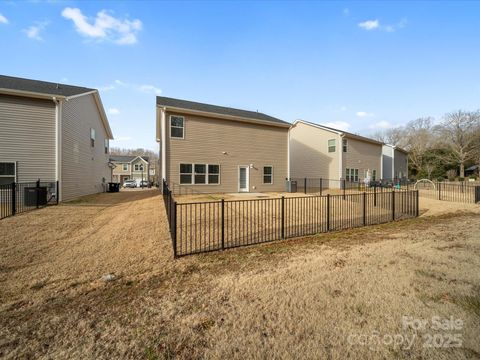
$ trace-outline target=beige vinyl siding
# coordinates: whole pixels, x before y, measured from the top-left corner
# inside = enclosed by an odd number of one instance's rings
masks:
[[[31,182],[40,179],[46,181],[55,181],[55,148],[56,144],[55,123],[55,105],[53,101],[4,95],[0,95],[0,162],[8,162],[13,161],[17,162],[17,182]]]
[[[104,150],[104,141],[108,137],[100,117],[93,95],[90,94],[68,100],[64,102],[63,110],[62,129],[62,200],[70,200],[80,196],[104,191],[102,180],[110,181],[111,177],[111,171],[108,166],[109,156]],[[93,149],[90,144],[90,129],[95,128],[96,135],[95,146]]]
[[[400,173],[401,173],[401,177],[404,178],[408,177],[408,170],[407,161],[408,155],[401,151],[397,150],[395,150],[394,157],[394,165],[395,177],[400,177]]]
[[[170,138],[170,113],[166,112],[167,180],[176,192],[194,192],[205,193],[238,192],[238,168],[242,165],[254,167],[250,169],[249,184],[249,191],[254,192],[283,191],[285,187],[285,180],[287,176],[288,156],[288,128],[263,125],[189,115],[175,114],[185,117],[184,139]],[[220,165],[220,185],[179,185],[179,171],[180,163],[190,163]],[[273,184],[263,184],[263,166],[273,165]]]
[[[340,136],[333,132],[328,131],[306,124],[300,122],[290,129],[290,170],[292,178],[321,178],[338,180],[340,175],[339,170],[339,160],[341,155],[338,153],[342,151]],[[336,139],[336,147],[335,152],[328,153],[328,140]]]
[[[116,166],[113,170],[113,175],[130,175],[131,173],[131,167],[130,163],[124,163],[114,162],[115,166]],[[126,164],[128,165],[128,169],[127,170],[123,170],[123,165]]]
[[[135,168],[135,164],[143,164],[144,168],[143,173],[143,180],[149,180],[148,179],[148,175],[149,167],[148,163],[138,158],[131,163],[131,170],[132,179],[134,179],[138,181],[142,181],[142,171],[136,171]]]
[[[382,144],[377,144],[352,138],[346,137],[348,144],[348,150],[346,153],[342,153],[343,157],[342,177],[345,178],[346,172],[346,168],[355,169],[359,169],[359,180],[364,179],[366,170],[370,170],[370,175],[373,176],[373,170],[376,170],[376,180],[380,179],[381,175],[380,170],[381,170],[382,152]]]

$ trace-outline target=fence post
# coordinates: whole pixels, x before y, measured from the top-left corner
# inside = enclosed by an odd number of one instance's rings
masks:
[[[36,196],[36,207],[38,210],[39,206],[39,200],[40,184],[40,179],[38,179],[36,183],[36,190],[35,188]]]
[[[177,202],[175,201],[173,201],[172,224],[173,224],[172,229],[172,238],[173,242],[174,258],[178,257],[177,256]]]
[[[366,224],[366,192],[363,192],[363,226],[367,225]]]
[[[224,200],[222,197],[221,204],[221,242],[221,247],[223,251],[225,248],[224,239],[225,241],[225,235],[224,231],[225,227],[224,208]]]
[[[12,207],[11,209],[12,215],[15,215],[16,213],[16,184],[17,183],[13,182],[11,188],[11,207]]]
[[[419,215],[419,190],[416,190],[416,217],[420,216]]]
[[[307,194],[307,178],[304,178],[304,193]]]
[[[327,232],[330,231],[330,194],[327,194]]]
[[[281,238],[284,239],[285,237],[285,205],[284,207],[285,198],[283,195],[281,198]]]
[[[346,190],[346,179],[343,179],[343,200],[347,199],[346,198],[346,192],[345,194]]]
[[[58,206],[59,202],[59,197],[60,191],[59,186],[59,182],[57,179],[56,184],[56,203]]]
[[[374,204],[375,208],[377,204],[377,194],[376,189],[377,187],[375,183],[374,188]]]
[[[395,219],[395,190],[396,189],[392,188],[392,221],[396,220]]]
[[[323,180],[324,179],[320,178],[320,196],[322,195],[322,191],[323,183],[322,185]]]
[[[441,184],[442,183],[438,182],[438,200],[441,200]]]

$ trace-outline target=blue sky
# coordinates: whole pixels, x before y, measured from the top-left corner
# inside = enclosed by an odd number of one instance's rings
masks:
[[[327,124],[366,135],[380,129],[403,124],[420,116],[439,116],[456,109],[474,110],[480,108],[480,3],[470,2],[212,2],[140,2],[52,1],[0,2],[0,39],[2,50],[0,70],[2,74],[99,88],[115,137],[114,146],[157,148],[155,140],[155,94],[264,112],[291,122],[298,119]]]

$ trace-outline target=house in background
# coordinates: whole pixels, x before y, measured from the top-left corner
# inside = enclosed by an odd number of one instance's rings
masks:
[[[60,201],[70,200],[80,196],[104,191],[105,184],[110,175],[109,160],[109,141],[113,136],[100,97],[98,90],[94,89],[0,75],[0,183],[23,182],[33,182],[37,180],[59,182],[59,193],[55,194]]]
[[[149,173],[150,169],[149,162],[149,157],[145,156],[140,156],[110,155],[110,161],[114,166],[112,172],[112,181],[117,182],[123,184],[127,180],[135,180],[139,186],[142,180],[149,181]]]
[[[285,180],[288,175],[288,137],[289,123],[262,113],[200,103],[164,97],[156,97],[157,117],[157,140],[160,144],[160,178],[166,180],[174,193],[210,193],[283,191],[285,187]]]
[[[337,180],[344,179],[357,182],[367,178],[374,180],[379,180],[382,173],[382,147],[383,143],[372,139],[302,120],[297,120],[291,127],[289,135],[290,163],[290,177],[295,178],[319,178]],[[333,182],[330,186],[334,186]]]
[[[382,168],[383,166],[382,175],[382,179],[408,179],[408,152],[402,148],[392,145],[384,144],[382,148]]]

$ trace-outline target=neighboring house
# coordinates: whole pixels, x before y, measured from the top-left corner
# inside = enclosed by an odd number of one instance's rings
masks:
[[[382,143],[378,141],[354,134],[298,119],[291,127],[289,137],[290,159],[290,178],[319,178],[336,180],[343,179],[350,181],[361,181],[367,177],[373,180],[379,180],[382,172]]]
[[[157,96],[157,140],[160,144],[160,179],[165,179],[175,193],[209,193],[285,191],[285,180],[288,175],[288,131],[290,124],[284,121],[261,113]]]
[[[123,184],[127,180],[136,180],[139,185],[141,180],[149,180],[149,158],[146,156],[130,156],[110,155],[110,161],[114,166],[112,172],[112,181],[117,182]]]
[[[0,183],[19,182],[32,182],[38,179],[45,181],[59,181],[60,187],[59,201],[70,200],[80,196],[104,191],[104,186],[110,175],[109,161],[109,141],[113,136],[99,94],[98,90],[76,86],[5,76],[0,76]]]
[[[384,179],[408,179],[408,152],[402,148],[392,145],[384,144],[382,150],[382,160],[383,164],[382,177]]]

